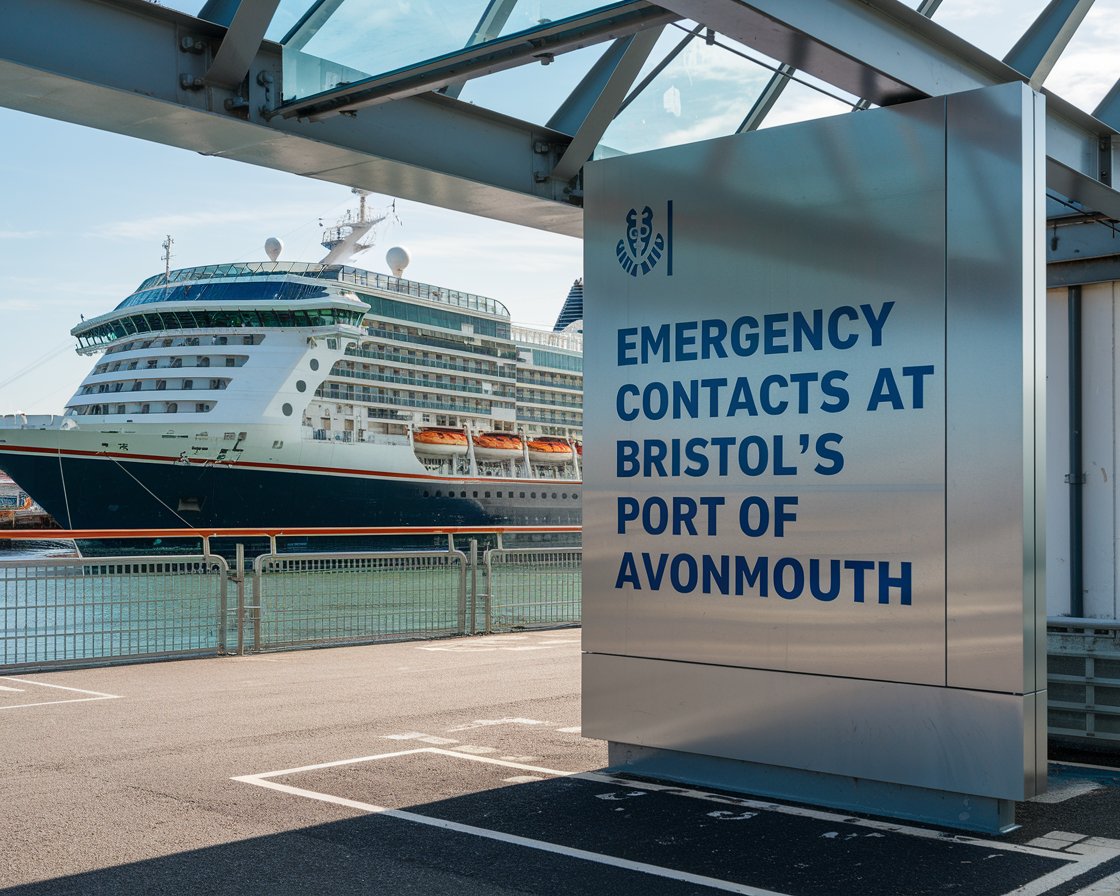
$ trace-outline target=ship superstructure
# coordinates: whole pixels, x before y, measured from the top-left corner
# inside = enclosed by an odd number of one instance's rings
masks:
[[[223,526],[530,525],[579,523],[582,415],[582,336],[514,327],[506,307],[490,298],[404,279],[407,252],[397,246],[387,253],[392,275],[371,272],[336,260],[363,248],[377,219],[363,208],[324,235],[328,256],[318,264],[281,262],[276,239],[265,246],[272,260],[169,270],[146,280],[112,311],[74,327],[79,352],[97,356],[94,366],[58,418],[11,415],[0,419],[0,465],[67,528],[113,528]]]

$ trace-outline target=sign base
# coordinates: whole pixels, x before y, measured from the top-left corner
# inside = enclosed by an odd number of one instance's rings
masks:
[[[1015,830],[1015,801],[948,792],[757,763],[614,742],[608,742],[608,772],[677,782],[758,796],[768,797],[920,822],[992,835],[1004,834]]]

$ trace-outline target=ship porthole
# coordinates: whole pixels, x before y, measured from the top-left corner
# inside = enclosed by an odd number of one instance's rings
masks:
[[[312,358],[309,363],[310,368],[314,371],[319,369],[319,363],[318,359]]]
[[[306,382],[302,380],[298,380],[295,385],[297,390],[302,393],[306,390]]]
[[[285,416],[291,416],[293,412],[292,404],[287,403],[282,404],[282,411]]]

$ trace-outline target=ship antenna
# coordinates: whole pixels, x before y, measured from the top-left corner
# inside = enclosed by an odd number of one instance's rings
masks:
[[[165,283],[169,282],[170,268],[170,262],[173,257],[171,251],[174,241],[170,235],[167,235],[165,240],[162,245],[164,252],[162,259],[165,263]]]

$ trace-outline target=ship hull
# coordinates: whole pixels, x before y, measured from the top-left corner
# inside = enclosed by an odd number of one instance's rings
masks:
[[[195,464],[70,455],[63,452],[0,452],[0,467],[25,488],[63,527],[81,529],[199,528],[285,528],[428,526],[528,526],[579,525],[581,521],[581,482],[568,480],[435,477],[371,471],[341,474],[315,469],[263,469],[237,465]]]

